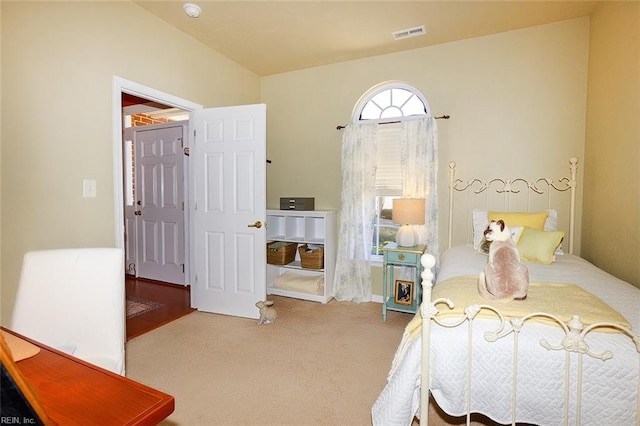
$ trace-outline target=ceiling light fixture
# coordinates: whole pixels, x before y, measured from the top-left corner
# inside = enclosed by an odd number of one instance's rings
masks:
[[[185,12],[189,17],[193,18],[197,18],[199,17],[201,13],[201,9],[198,5],[191,3],[187,3],[183,5],[183,8]]]
[[[418,36],[426,34],[426,29],[424,25],[419,26],[398,31],[392,32],[393,38],[397,40]]]

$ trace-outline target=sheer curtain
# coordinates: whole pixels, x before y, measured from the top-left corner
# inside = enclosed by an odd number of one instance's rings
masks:
[[[371,277],[370,262],[373,234],[373,222],[375,218],[375,178],[376,142],[377,123],[368,124],[351,124],[344,129],[342,145],[342,192],[336,268],[334,279],[334,298],[341,301],[350,301],[358,303],[371,301]]]
[[[353,124],[346,127],[342,143],[342,187],[340,221],[336,267],[334,279],[334,298],[341,301],[350,301],[358,303],[371,301],[371,254],[373,239],[373,227],[375,216],[375,186],[377,135],[377,123]],[[420,244],[427,244],[427,252],[438,253],[437,192],[436,188],[437,166],[437,130],[435,119],[427,117],[403,121],[400,138],[401,167],[404,172],[403,181],[403,197],[425,197],[425,225],[417,227]]]
[[[401,144],[401,162],[404,166],[403,187],[403,196],[409,198],[425,198],[425,225],[415,226],[418,236],[418,243],[427,245],[427,252],[433,254],[438,258],[438,215],[437,192],[438,151],[437,136],[437,127],[436,120],[430,116],[421,119],[404,121],[402,125]]]

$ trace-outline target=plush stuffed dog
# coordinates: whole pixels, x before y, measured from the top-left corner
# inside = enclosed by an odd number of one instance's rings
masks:
[[[484,233],[485,240],[490,241],[488,262],[483,271],[479,274],[478,287],[480,295],[487,299],[502,300],[525,299],[527,295],[529,283],[528,267],[521,263],[519,253],[512,238],[511,231],[502,219],[490,222]]]
[[[258,320],[258,324],[265,324],[274,323],[278,320],[278,315],[276,310],[273,306],[273,301],[258,301],[255,305],[259,308],[260,316]]]

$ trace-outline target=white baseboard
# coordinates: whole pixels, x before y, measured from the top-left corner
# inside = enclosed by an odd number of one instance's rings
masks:
[[[381,303],[382,303],[383,299],[384,298],[380,295],[377,295],[373,294],[372,297],[372,302]]]

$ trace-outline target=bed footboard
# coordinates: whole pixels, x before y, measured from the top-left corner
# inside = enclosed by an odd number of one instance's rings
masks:
[[[631,412],[635,411],[635,425],[640,426],[640,337],[629,328],[617,323],[607,322],[599,322],[587,325],[583,324],[579,316],[575,315],[568,321],[564,321],[556,315],[542,312],[536,312],[520,317],[508,317],[494,306],[482,304],[468,306],[464,310],[464,316],[452,321],[443,321],[438,318],[439,311],[438,306],[448,305],[449,310],[453,308],[452,300],[441,298],[432,301],[432,289],[434,282],[435,257],[430,254],[424,254],[421,261],[423,267],[422,278],[423,301],[419,311],[422,318],[421,339],[421,356],[420,425],[428,425],[429,398],[430,394],[430,368],[432,323],[447,328],[455,328],[467,323],[469,330],[469,348],[467,356],[466,417],[469,425],[471,413],[472,339],[473,322],[480,311],[491,311],[491,315],[498,319],[495,330],[482,334],[487,342],[495,342],[508,336],[513,337],[513,350],[509,355],[513,358],[512,373],[511,420],[514,425],[517,419],[518,397],[518,357],[526,357],[519,350],[519,339],[521,330],[525,323],[543,318],[562,331],[562,339],[540,337],[539,345],[549,351],[564,351],[564,377],[557,378],[564,385],[564,413],[558,413],[558,417],[563,416],[563,424],[581,424],[583,392],[583,357],[587,356],[605,361],[613,357],[612,351],[592,349],[584,337],[593,331],[602,331],[605,327],[609,333],[627,336],[635,348],[635,366],[631,363],[632,369],[638,368],[635,386],[635,407],[630,407]]]
[[[420,405],[420,414],[421,424],[428,426],[429,398],[430,370],[429,362],[430,360],[430,342],[431,321],[437,313],[437,310],[431,301],[431,293],[435,276],[433,270],[436,264],[436,260],[434,256],[426,252],[421,259],[423,270],[421,274],[422,283],[422,301],[420,309],[420,314],[422,318],[422,323],[421,336],[422,340],[421,357],[421,382]]]

